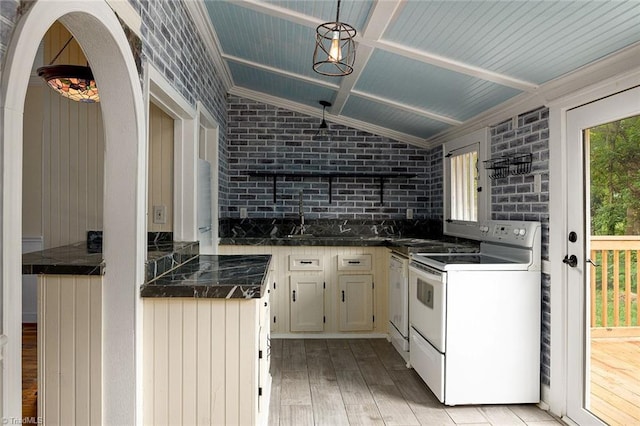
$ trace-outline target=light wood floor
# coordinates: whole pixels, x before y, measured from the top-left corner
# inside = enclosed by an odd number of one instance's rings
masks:
[[[404,360],[385,339],[332,340],[312,339],[307,340],[275,339],[271,341],[271,371],[273,379],[269,421],[269,426],[288,425],[454,425],[460,424],[495,425],[556,425],[561,423],[534,405],[482,406],[446,407],[440,404],[415,372],[406,368]]]
[[[592,339],[591,348],[591,411],[610,425],[640,425],[640,338],[635,338],[612,338]]]

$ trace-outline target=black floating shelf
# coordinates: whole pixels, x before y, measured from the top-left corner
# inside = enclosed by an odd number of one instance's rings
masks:
[[[353,172],[349,173],[341,172],[289,172],[267,171],[257,171],[253,172],[248,172],[248,175],[254,177],[268,177],[273,179],[273,202],[277,203],[277,181],[279,177],[314,178],[322,178],[328,180],[329,190],[329,203],[332,203],[332,184],[334,179],[339,178],[361,178],[374,179],[378,180],[380,189],[380,204],[383,205],[383,194],[384,182],[390,179],[401,178],[410,179],[416,177],[416,174],[404,173],[359,173]]]

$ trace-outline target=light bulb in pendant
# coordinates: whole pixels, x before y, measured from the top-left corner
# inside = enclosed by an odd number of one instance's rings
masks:
[[[334,31],[333,33],[330,51],[329,52],[329,56],[328,60],[331,62],[338,62],[342,60],[342,55],[340,43],[340,31]]]

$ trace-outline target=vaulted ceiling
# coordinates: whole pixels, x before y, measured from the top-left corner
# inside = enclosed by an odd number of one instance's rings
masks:
[[[332,102],[326,119],[420,145],[504,105],[527,96],[538,96],[570,75],[584,76],[588,67],[621,52],[640,47],[640,1],[509,1],[341,0],[340,21],[350,24],[358,31],[354,73],[344,77],[327,77],[313,72],[312,65],[316,26],[335,19],[337,1],[273,0],[204,0],[201,13],[208,18],[209,30],[226,72],[229,92],[318,116],[322,111],[319,100]]]

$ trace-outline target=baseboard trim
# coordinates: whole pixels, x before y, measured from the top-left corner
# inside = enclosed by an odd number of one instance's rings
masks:
[[[271,333],[271,339],[365,339],[363,338],[376,339],[381,338],[388,339],[388,335],[385,333]]]

